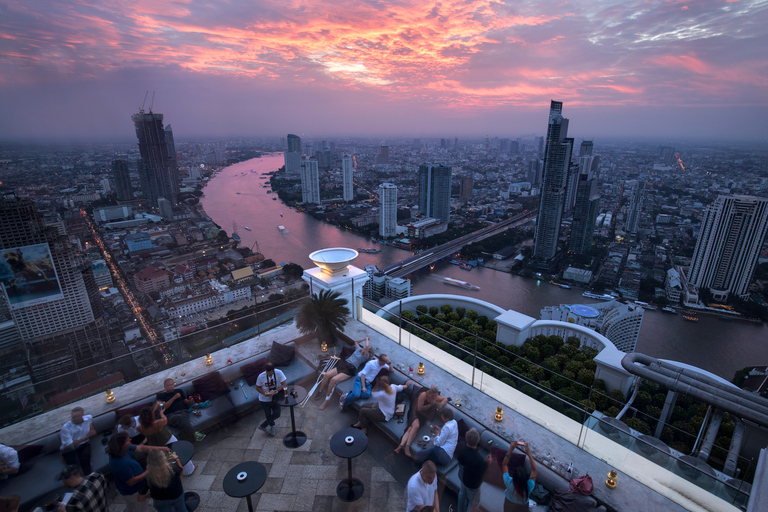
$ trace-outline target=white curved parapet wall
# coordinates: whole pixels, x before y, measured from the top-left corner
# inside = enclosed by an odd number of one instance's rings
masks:
[[[340,274],[347,270],[352,260],[358,257],[359,253],[355,250],[350,248],[328,248],[315,251],[308,256],[317,266],[321,268],[324,273],[331,275],[335,275]]]
[[[409,310],[414,311],[417,305],[424,305],[428,307],[439,307],[445,304],[451,305],[454,309],[458,307],[464,307],[468,310],[475,310],[479,315],[488,317],[489,320],[493,320],[498,316],[504,313],[505,310],[491,303],[479,299],[451,294],[428,294],[413,296],[388,304],[378,311],[376,315],[384,317],[387,313],[398,314],[401,303],[403,311]]]

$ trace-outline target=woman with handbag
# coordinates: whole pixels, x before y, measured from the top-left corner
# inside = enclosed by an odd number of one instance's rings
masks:
[[[147,460],[147,473],[146,480],[149,493],[153,500],[154,508],[159,512],[188,512],[185,501],[184,492],[180,477],[183,470],[177,454],[168,456],[159,450],[154,450],[149,453]]]
[[[536,463],[531,454],[529,444],[525,442],[518,441],[511,444],[502,462],[502,467],[505,471],[503,477],[506,489],[503,512],[527,512],[529,508],[528,504],[529,496],[534,487],[537,474],[537,468]],[[511,476],[509,472],[509,466],[510,458],[516,446],[523,446],[531,466],[531,472],[529,476],[526,470],[524,464],[515,468]]]
[[[396,393],[401,391],[411,384],[410,380],[403,385],[391,385],[388,376],[380,376],[374,386],[372,393],[372,397],[376,399],[376,402],[370,402],[362,404],[359,414],[359,418],[357,423],[351,425],[352,427],[361,429],[367,435],[367,428],[371,422],[385,422],[390,420],[393,416],[395,412],[396,402]]]

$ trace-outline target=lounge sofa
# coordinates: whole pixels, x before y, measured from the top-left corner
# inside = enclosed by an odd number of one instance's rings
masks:
[[[480,434],[479,452],[484,457],[493,450],[495,458],[492,463],[496,466],[488,470],[481,488],[481,509],[488,511],[497,511],[503,507],[504,495],[504,487],[501,466],[503,455],[509,448],[509,443],[453,405],[447,405],[454,410],[454,419],[459,423],[460,435],[459,447],[462,447],[463,435],[469,428],[475,428]],[[537,482],[552,494],[559,492],[568,492],[570,488],[567,480],[542,464],[537,464],[538,472]],[[459,465],[454,457],[448,465],[438,466],[438,472],[445,481],[446,485],[458,494],[460,488]],[[397,444],[407,428],[406,421],[400,423],[394,418],[387,422],[372,424]],[[424,451],[418,444],[423,435],[431,434],[429,425],[421,425],[415,440],[409,448],[414,456]],[[389,374],[390,380],[393,384],[403,384],[409,379],[399,371],[394,371]],[[355,379],[349,379],[337,385],[337,392],[342,394],[351,390]],[[605,507],[599,506],[594,498],[584,496],[584,500],[596,511],[605,511]],[[359,410],[362,404],[373,399],[360,399],[350,405],[355,410]],[[530,463],[523,453],[516,454],[520,461],[524,460],[526,467],[530,471]],[[540,505],[530,510],[541,511],[547,510],[545,506]],[[432,424],[441,425],[441,420],[436,417]],[[410,399],[405,399],[406,408],[410,407]]]
[[[249,385],[248,380],[259,367],[265,365],[270,356],[279,355],[282,359],[278,367],[285,373],[288,384],[299,384],[314,376],[316,370],[304,360],[295,355],[295,343],[279,344],[275,342],[270,350],[177,386],[188,394],[199,393],[204,400],[210,400],[210,406],[200,410],[200,416],[190,415],[190,422],[197,431],[210,432],[220,425],[235,421],[240,417],[260,408],[255,386]],[[60,452],[60,436],[57,432],[28,444],[23,450],[33,458],[27,465],[30,469],[5,481],[0,481],[0,494],[17,494],[21,496],[21,511],[31,510],[40,498],[60,487],[62,483],[55,478],[66,465]],[[154,404],[155,396],[150,396],[94,418],[94,425],[97,435],[91,441],[91,462],[93,470],[109,474],[108,459],[102,439],[113,432],[120,417],[125,414],[137,415],[142,408]]]

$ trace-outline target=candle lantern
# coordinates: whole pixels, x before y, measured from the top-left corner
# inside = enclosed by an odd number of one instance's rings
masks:
[[[327,352],[328,348],[327,343],[324,341],[322,341],[320,347],[322,352]]]
[[[116,399],[114,392],[110,389],[107,389],[106,392],[106,399],[107,403],[113,403]]]
[[[617,471],[612,469],[608,474],[607,477],[608,477],[606,481],[605,482],[606,486],[611,489],[615,489],[617,486],[618,475]]]
[[[494,417],[495,421],[500,422],[503,420],[503,410],[501,406],[498,406],[495,413]]]
[[[418,370],[417,370],[419,375],[422,376],[424,375],[425,369],[423,362],[420,362],[418,366]]]
[[[212,357],[209,352],[205,357],[205,364],[208,365],[212,365],[213,362]]]

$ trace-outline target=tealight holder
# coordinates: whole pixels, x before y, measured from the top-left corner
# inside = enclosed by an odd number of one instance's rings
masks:
[[[324,341],[322,341],[320,347],[322,352],[327,352],[328,348],[327,343]]]
[[[499,422],[503,421],[503,410],[501,406],[498,406],[495,413],[494,417],[495,421]]]
[[[247,478],[247,472],[241,472],[236,475],[237,482],[244,482]]]
[[[605,485],[610,489],[615,489],[617,486],[618,474],[616,470],[612,469],[608,474],[607,477],[608,477],[606,481],[605,480]]]
[[[114,393],[111,389],[107,389],[106,392],[106,399],[107,403],[114,403],[116,399],[116,397]]]
[[[345,439],[345,443],[348,445],[352,445],[354,442],[354,437],[352,436],[347,436]]]
[[[418,366],[418,371],[417,369],[418,375],[423,376],[425,372],[425,367],[423,363],[424,362],[420,362]]]
[[[205,364],[209,366],[212,365],[213,362],[212,357],[210,353],[207,353],[205,357]]]

